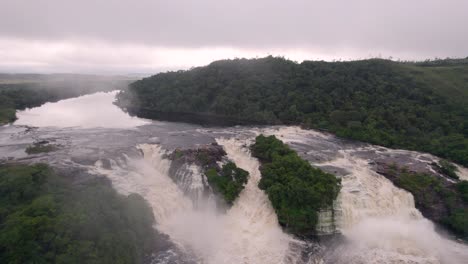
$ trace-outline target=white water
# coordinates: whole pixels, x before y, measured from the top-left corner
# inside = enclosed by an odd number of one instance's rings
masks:
[[[337,227],[349,241],[348,243],[335,251],[334,262],[341,263],[467,263],[468,257],[468,247],[444,238],[435,231],[433,223],[423,217],[415,207],[413,195],[394,186],[391,181],[371,170],[368,161],[353,155],[353,150],[340,150],[337,158],[327,162],[319,163],[313,165],[322,166],[329,165],[344,169],[350,172],[342,178],[342,188],[337,199],[335,215]],[[268,133],[276,135],[286,142],[293,142],[306,143],[306,138],[311,135],[309,131],[305,131],[298,128],[286,128],[278,130],[269,130]],[[327,135],[320,135],[321,138]]]
[[[456,172],[458,176],[459,176],[461,180],[465,180],[468,181],[468,169],[460,166],[458,165],[456,165],[456,166],[458,170]]]
[[[250,172],[249,182],[231,209],[226,212],[219,212],[210,200],[200,200],[202,188],[200,170],[195,166],[184,168],[187,174],[180,177],[184,184],[175,184],[168,174],[170,161],[163,158],[165,151],[156,145],[139,145],[145,157],[141,159],[120,158],[111,161],[112,169],[106,169],[97,161],[97,171],[108,176],[121,193],[139,193],[151,204],[158,224],[157,228],[171,237],[173,241],[184,249],[197,255],[201,263],[297,263],[299,252],[304,245],[282,231],[277,222],[276,216],[266,196],[257,186],[259,178],[258,163],[243,146],[248,141],[232,139],[218,139],[219,143],[224,146],[229,158],[235,161],[238,166]],[[367,161],[353,154],[356,149],[339,150],[339,156],[331,160],[329,154],[336,150],[321,150],[313,154],[328,161],[314,164],[318,166],[331,165],[350,171],[342,180],[342,190],[337,201],[335,214],[338,228],[349,242],[338,247],[330,258],[332,263],[467,263],[468,250],[466,246],[444,238],[435,232],[433,224],[422,216],[415,208],[412,195],[395,187],[390,181],[372,171]],[[117,128],[129,128],[147,124],[145,120],[130,117],[112,104],[116,93],[98,93],[72,99],[64,100],[19,112],[16,125],[92,128],[96,127]],[[308,144],[320,143],[337,146],[330,135],[294,127],[258,129],[248,132],[274,134],[284,141]],[[388,153],[406,153],[414,157],[421,157],[438,160],[431,155],[401,150],[391,150],[379,148]],[[468,169],[459,167],[459,176],[463,179],[468,179]],[[186,197],[184,186],[196,197]],[[205,206],[195,206],[203,201]]]
[[[250,173],[250,178],[244,189],[232,207],[226,211],[217,210],[213,203],[208,203],[203,206],[196,206],[179,188],[168,175],[170,164],[169,160],[162,158],[165,153],[159,146],[145,144],[139,146],[145,156],[143,160],[127,160],[128,166],[122,162],[112,162],[112,170],[103,169],[100,163],[97,164],[98,173],[103,173],[110,177],[115,187],[123,193],[135,192],[140,194],[150,203],[153,208],[158,230],[170,236],[172,240],[188,252],[192,252],[199,258],[201,263],[215,264],[222,263],[298,263],[302,242],[298,241],[283,232],[277,221],[275,213],[267,197],[257,186],[260,178],[259,163],[242,146],[244,142],[233,140],[217,140],[225,149],[228,155],[237,165]]]
[[[251,157],[249,151],[242,145],[249,145],[249,142],[232,139],[227,140],[223,139],[217,139],[218,143],[223,146],[226,151],[229,158],[236,163],[237,166],[249,172],[249,181],[231,209],[227,213],[227,230],[229,233],[230,243],[235,251],[232,253],[245,255],[239,263],[293,263],[299,260],[297,253],[290,250],[290,246],[297,245],[301,243],[283,232],[277,221],[277,217],[266,194],[258,188],[258,183],[260,179],[259,163],[256,159]]]
[[[115,161],[111,161],[111,169],[106,169],[102,167],[99,160],[96,165],[97,172],[108,176],[111,180],[114,187],[119,191],[125,194],[136,193],[140,194],[149,202],[153,209],[154,215],[160,228],[164,228],[164,225],[171,221],[171,216],[190,209],[192,205],[191,201],[185,197],[183,193],[179,188],[167,175],[171,161],[162,158],[164,152],[158,145],[143,144],[138,147],[144,154],[144,159],[132,159],[125,156]]]
[[[207,205],[212,206],[211,202],[215,201],[205,199],[213,199],[213,197],[204,197],[204,192],[205,188],[204,181],[206,181],[206,177],[202,172],[200,167],[194,164],[183,164],[175,173],[176,184],[182,191],[186,195],[193,201],[195,207],[203,207]]]
[[[409,219],[419,219],[422,217],[419,211],[415,207],[413,196],[409,193],[396,187],[387,179],[371,170],[367,161],[355,157],[351,155],[346,151],[340,151],[341,157],[329,162],[319,164],[322,165],[330,165],[342,168],[347,169],[350,173],[342,178],[342,189],[337,200],[339,210],[337,224],[345,234],[347,229],[358,223],[364,219],[371,217],[394,216],[394,215],[403,216]]]
[[[99,169],[101,173],[105,172],[112,180],[116,188],[126,193],[137,192],[150,202],[158,223],[157,229],[169,235],[174,242],[187,251],[196,255],[201,263],[300,263],[299,255],[304,243],[283,232],[277,221],[275,213],[266,195],[257,187],[260,177],[259,164],[244,146],[249,145],[248,140],[231,139],[217,139],[224,148],[229,158],[250,174],[249,181],[233,206],[225,212],[218,211],[213,203],[205,200],[205,206],[195,206],[194,200],[187,197],[168,175],[170,161],[163,158],[165,151],[156,145],[139,145],[144,155],[144,160],[116,161],[112,163],[112,170]],[[332,251],[326,258],[333,263],[463,263],[468,257],[468,247],[444,238],[435,232],[433,223],[422,217],[414,205],[414,200],[411,194],[394,186],[389,180],[371,170],[367,161],[355,156],[352,150],[342,150],[337,158],[317,165],[332,165],[350,171],[342,180],[342,189],[336,203],[335,215],[337,227],[348,241]],[[284,142],[293,139],[299,142],[304,135],[300,133],[289,135],[282,130]],[[197,190],[201,182],[195,176],[191,186]],[[190,174],[200,173],[198,168],[189,168]]]

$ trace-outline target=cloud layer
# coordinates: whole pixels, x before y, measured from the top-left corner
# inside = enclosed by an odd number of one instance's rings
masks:
[[[468,15],[468,0],[416,0],[412,1],[394,0],[358,0],[340,1],[336,0],[322,1],[300,0],[283,1],[275,0],[239,1],[229,0],[173,0],[169,1],[147,0],[132,1],[128,0],[83,0],[79,1],[57,0],[2,0],[0,4],[0,70],[9,68],[54,70],[65,68],[71,71],[103,67],[139,70],[191,66],[207,63],[211,59],[236,56],[260,56],[266,54],[283,55],[297,59],[333,59],[362,58],[377,55],[399,57],[406,59],[420,59],[430,57],[468,57]],[[20,65],[30,65],[25,68]]]

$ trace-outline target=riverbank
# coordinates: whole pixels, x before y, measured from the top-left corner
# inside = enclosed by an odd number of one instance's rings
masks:
[[[126,88],[131,81],[127,78],[112,76],[102,76],[71,74],[0,74],[0,126],[17,120],[16,113],[17,110],[23,110],[27,108],[36,107],[48,102],[56,102],[63,99],[72,98],[102,91],[107,91],[120,90]]]
[[[85,171],[74,168],[54,168],[44,164],[7,163],[0,165],[0,190],[3,195],[0,199],[0,258],[9,263],[43,262],[66,263],[106,263],[111,262],[134,263],[151,263],[157,254],[174,248],[168,237],[158,232],[153,228],[154,218],[151,208],[137,193],[126,196],[119,194],[112,188],[111,183],[107,178],[89,174]]]

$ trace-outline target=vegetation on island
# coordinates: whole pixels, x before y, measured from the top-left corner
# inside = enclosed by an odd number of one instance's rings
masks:
[[[234,162],[230,161],[221,166],[219,164],[226,160],[226,153],[222,147],[216,143],[212,143],[207,145],[199,146],[195,149],[176,149],[168,156],[173,162],[170,171],[170,174],[174,175],[177,171],[171,171],[174,168],[178,168],[184,164],[194,164],[200,167],[206,176],[208,185],[207,191],[211,190],[222,198],[228,205],[232,205],[244,188],[248,180],[249,173],[241,168],[238,168]]]
[[[314,235],[318,221],[318,212],[323,209],[331,209],[340,189],[340,181],[335,176],[313,167],[305,160],[299,157],[296,152],[292,150],[285,144],[279,140],[274,136],[267,136],[259,135],[256,139],[255,143],[251,146],[252,155],[260,160],[262,165],[260,169],[262,177],[259,183],[259,188],[265,191],[269,198],[275,210],[278,217],[279,223],[292,233],[300,235]]]
[[[429,61],[417,63],[392,61],[379,59],[343,62],[306,61],[298,63],[282,58],[267,57],[258,59],[241,59],[216,61],[206,66],[184,71],[161,73],[136,82],[118,95],[118,104],[132,114],[151,118],[159,113],[182,115],[189,113],[204,116],[208,119],[229,119],[234,123],[283,124],[297,124],[308,128],[323,129],[334,133],[341,137],[363,141],[394,148],[402,148],[427,152],[468,166],[468,59]],[[188,123],[196,118],[187,118]]]
[[[215,168],[211,168],[207,170],[205,174],[207,177],[209,183],[216,192],[221,194],[226,202],[231,206],[235,200],[239,195],[244,188],[247,182],[249,173],[242,169],[237,167],[235,163],[229,162],[224,164],[219,172]]]
[[[29,146],[25,149],[25,152],[30,155],[33,154],[46,153],[55,151],[59,149],[58,145],[52,144],[51,144],[48,142],[37,142]]]
[[[406,168],[393,165],[388,166],[386,170],[381,172],[385,176],[392,180],[395,185],[410,192],[413,196],[416,204],[416,208],[421,211],[424,216],[439,224],[440,224],[452,231],[456,235],[461,238],[468,239],[468,181],[461,181],[451,182],[435,174],[431,174],[420,172],[416,172],[410,171]]]
[[[93,178],[86,180],[81,179],[77,182],[72,182],[69,176],[63,177],[54,172],[51,168],[44,164],[28,165],[17,165],[0,165],[0,258],[3,263],[140,263],[152,253],[156,237],[155,231],[152,226],[154,222],[154,216],[149,206],[139,195],[133,194],[126,196],[118,194],[104,178]]]
[[[468,203],[467,199],[468,195],[468,181],[461,181],[455,184],[454,183],[454,188],[445,188],[441,179],[422,173],[410,173],[406,172],[399,177],[396,183],[397,186],[411,192],[415,198],[417,207],[428,208],[432,207],[440,201],[441,201],[447,211],[447,215],[440,219],[439,223],[442,224],[450,229],[456,234],[468,240]]]
[[[446,176],[455,180],[457,180],[460,178],[459,177],[456,172],[458,171],[457,167],[453,164],[450,162],[446,160],[441,160],[437,163],[432,163],[432,165],[437,171]]]

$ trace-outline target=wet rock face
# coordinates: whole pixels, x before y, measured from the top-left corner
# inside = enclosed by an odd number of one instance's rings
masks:
[[[377,161],[372,165],[374,165],[376,172],[384,176],[394,182],[400,178],[404,174],[424,174],[432,178],[440,180],[443,187],[449,189],[454,188],[454,181],[451,181],[444,177],[440,174],[432,170],[427,166],[423,166],[420,164],[413,165],[415,164],[401,163],[403,164],[384,161]]]
[[[434,174],[434,173],[428,163],[422,162],[414,162],[409,154],[407,155],[399,155],[390,157],[379,158],[369,165],[373,165],[377,172],[380,173],[379,171],[385,171],[392,167],[405,168],[408,172],[413,173],[417,173]]]
[[[393,182],[398,187],[406,190],[412,193],[415,200],[416,208],[427,218],[440,224],[446,224],[448,219],[458,210],[468,210],[468,204],[463,201],[457,189],[457,181],[450,180],[427,168],[406,166],[407,167],[400,167],[394,163],[379,162],[375,163],[376,172],[384,176]]]
[[[210,144],[201,146],[195,149],[176,149],[169,155],[169,159],[176,163],[183,163],[194,164],[199,166],[203,168],[216,167],[218,162],[222,160],[226,153],[222,147],[215,142]]]
[[[417,193],[412,193],[414,197],[416,206],[421,212],[424,216],[434,221],[439,222],[443,219],[449,215],[449,211],[447,207],[444,203],[439,194],[437,193],[430,187],[428,191],[423,198]],[[402,171],[401,167],[395,166],[397,165],[378,162],[376,171],[390,180],[397,186],[401,188],[402,187],[399,180],[404,172],[409,174],[424,173],[429,177],[439,177],[428,173],[430,171],[421,170],[413,168],[408,168]],[[445,180],[444,188],[449,188],[449,186]],[[430,206],[427,205],[430,203]]]
[[[208,169],[213,168],[220,170],[219,162],[223,161],[226,155],[226,153],[222,147],[216,143],[213,143],[205,145],[201,145],[195,148],[183,149],[176,149],[166,157],[172,161],[169,170],[169,175],[172,179],[184,193],[187,196],[193,201],[195,206],[203,203],[202,201],[207,200],[213,193],[212,189],[205,174]]]
[[[193,201],[196,206],[214,195],[216,196],[215,202],[219,208],[226,208],[231,205],[243,189],[247,181],[249,173],[243,169],[239,168],[231,161],[227,159],[225,149],[216,143],[202,145],[192,149],[176,149],[167,156],[172,162],[169,170],[169,174],[172,179],[184,193]]]

